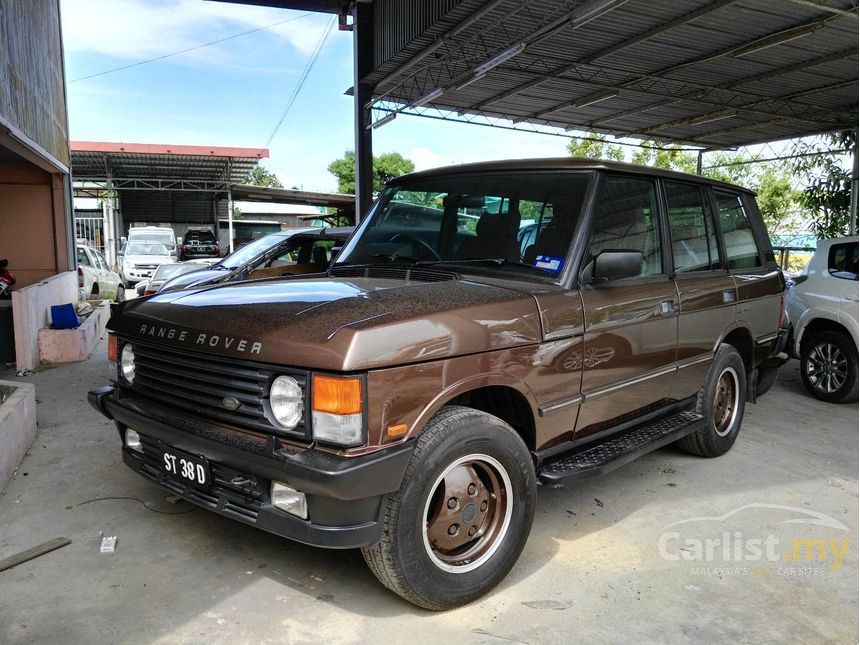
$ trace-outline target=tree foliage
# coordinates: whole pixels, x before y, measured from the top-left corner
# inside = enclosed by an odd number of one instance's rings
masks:
[[[578,157],[604,159],[618,161],[624,161],[624,152],[621,146],[607,142],[606,137],[602,135],[591,133],[587,139],[572,138],[569,142],[567,147],[569,154],[573,157]]]
[[[840,155],[827,152],[835,150],[855,150],[857,145],[857,130],[828,134],[810,141],[802,139],[795,142],[792,153],[796,155],[806,155],[796,157],[792,165],[795,173],[804,179],[805,188],[800,192],[799,200],[811,219],[812,230],[819,239],[848,235],[850,227],[850,203],[852,172],[842,162]]]
[[[247,184],[256,186],[281,188],[284,186],[273,172],[258,164],[247,176],[245,180]]]
[[[381,192],[386,182],[391,179],[414,171],[415,167],[413,162],[396,152],[389,152],[373,158],[373,191],[377,193]],[[348,149],[342,157],[331,162],[327,170],[338,179],[338,192],[348,194],[355,194],[355,156],[354,151]]]

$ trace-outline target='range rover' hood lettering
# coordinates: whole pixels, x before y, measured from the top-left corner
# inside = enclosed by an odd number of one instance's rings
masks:
[[[161,325],[142,323],[138,331],[138,335],[154,339],[161,339],[172,340],[192,346],[200,346],[230,350],[240,353],[260,354],[262,349],[262,343],[260,342],[234,336],[225,336]]]

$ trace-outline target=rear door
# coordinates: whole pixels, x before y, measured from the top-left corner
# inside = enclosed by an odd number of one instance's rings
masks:
[[[673,382],[671,399],[682,400],[696,394],[702,385],[713,358],[715,341],[735,322],[737,293],[734,280],[726,268],[719,248],[715,217],[707,188],[697,183],[665,180],[663,184],[672,254],[672,264],[679,301],[679,326],[677,359],[678,371]]]
[[[753,339],[754,367],[767,357],[778,334],[783,307],[784,278],[774,260],[772,249],[754,199],[750,194],[720,188],[713,190],[726,265],[735,282],[737,293],[737,323],[749,329]]]
[[[670,392],[676,351],[678,317],[676,288],[666,270],[657,182],[648,178],[609,175],[602,177],[592,218],[591,232],[586,253],[586,264],[604,250],[642,250],[643,260],[640,274],[633,278],[583,285],[581,292],[584,307],[585,331],[582,358],[582,392],[584,399],[577,424],[576,435],[581,437],[628,420],[657,408],[666,402]]]

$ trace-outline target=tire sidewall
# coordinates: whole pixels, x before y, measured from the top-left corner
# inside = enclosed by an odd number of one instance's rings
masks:
[[[857,379],[857,354],[852,342],[843,334],[831,331],[817,334],[809,339],[804,339],[801,349],[800,362],[801,379],[808,392],[814,397],[822,401],[833,403],[843,402],[853,390]],[[826,342],[837,346],[847,358],[848,375],[842,387],[831,393],[821,391],[810,381],[807,372],[807,362],[810,357],[810,353],[814,347],[822,342]]]
[[[531,458],[521,439],[501,421],[497,423],[475,420],[463,424],[457,431],[446,433],[431,451],[424,453],[411,477],[401,487],[395,525],[399,538],[395,542],[397,557],[416,592],[431,603],[448,606],[460,605],[482,595],[501,581],[516,561],[526,542],[533,518],[535,494],[535,476]],[[424,548],[424,510],[437,478],[457,459],[470,454],[483,454],[494,458],[504,467],[511,481],[512,511],[509,525],[500,545],[488,560],[473,570],[460,573],[448,572],[437,566]]]
[[[745,365],[740,355],[734,347],[725,344],[717,353],[699,397],[697,411],[704,416],[706,426],[704,434],[704,441],[708,452],[714,456],[718,456],[727,452],[733,445],[738,436],[744,415],[747,391],[747,374]],[[717,386],[722,375],[727,369],[733,370],[737,379],[738,398],[734,419],[729,431],[722,436],[718,434],[714,419],[714,400]]]

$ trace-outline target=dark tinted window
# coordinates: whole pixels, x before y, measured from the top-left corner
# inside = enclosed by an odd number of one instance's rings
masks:
[[[858,280],[858,243],[850,243],[833,245],[830,249],[828,259],[828,270],[830,274],[837,278],[853,280]]]
[[[761,261],[753,233],[750,226],[749,219],[739,195],[720,191],[716,191],[719,208],[719,221],[724,243],[728,268],[733,269],[751,268],[761,266]]]
[[[702,187],[692,184],[670,182],[664,182],[668,209],[668,218],[672,243],[674,268],[678,272],[685,272],[720,269],[720,262],[713,224]]]
[[[656,198],[656,188],[653,181],[641,179],[609,176],[604,179],[596,207],[593,227],[589,244],[589,251],[591,260],[605,250],[625,250],[640,251],[644,254],[640,276],[655,275],[663,272]]]

